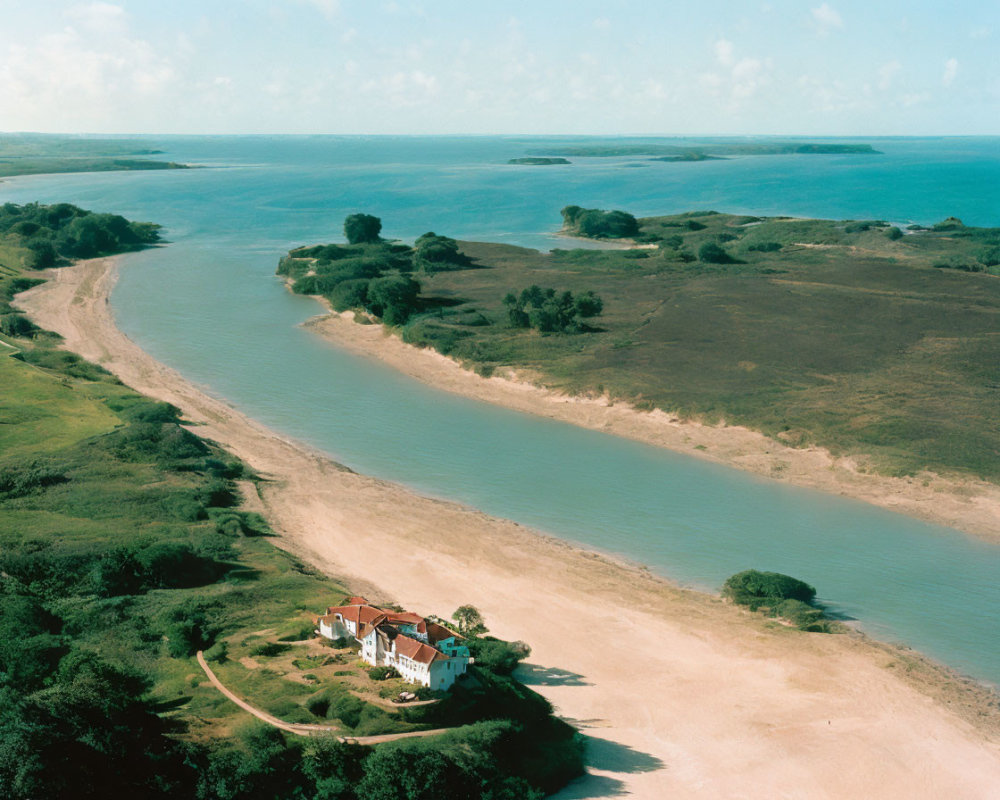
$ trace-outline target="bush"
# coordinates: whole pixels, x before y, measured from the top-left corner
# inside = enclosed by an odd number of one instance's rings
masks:
[[[748,251],[765,252],[776,252],[782,250],[782,244],[775,242],[763,242],[761,243],[753,244],[748,247]]]
[[[0,332],[7,336],[30,338],[34,337],[39,330],[38,327],[27,318],[19,314],[14,313],[3,315],[0,319]]]
[[[726,264],[737,263],[719,244],[711,242],[707,242],[700,247],[698,253],[699,260],[709,263],[720,264]]]
[[[391,678],[399,677],[399,673],[395,668],[388,666],[376,666],[367,670],[368,677],[372,680],[377,681],[382,681]]]
[[[814,587],[790,576],[778,573],[748,570],[736,574],[727,579],[723,587],[723,595],[742,605],[749,605],[755,608],[766,604],[770,601],[776,601],[792,599],[811,604],[817,592]]]
[[[488,636],[480,638],[469,638],[465,642],[477,666],[489,670],[495,674],[510,675],[521,661],[530,655],[531,649],[526,643],[520,641],[514,642],[507,642],[493,637]]]
[[[893,226],[886,230],[886,236],[891,240],[897,240],[903,237],[903,232],[897,227]]]
[[[261,657],[275,657],[283,654],[291,649],[290,645],[286,643],[276,642],[261,642],[250,649],[250,655]]]

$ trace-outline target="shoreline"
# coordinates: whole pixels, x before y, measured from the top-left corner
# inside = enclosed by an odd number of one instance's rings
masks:
[[[534,652],[518,676],[554,703],[558,712],[593,737],[590,774],[563,793],[567,799],[615,795],[709,797],[989,797],[1000,782],[1000,713],[994,693],[909,651],[853,635],[804,634],[722,602],[718,598],[678,587],[651,574],[454,503],[417,496],[399,486],[351,472],[318,453],[279,436],[155,361],[116,328],[108,300],[121,259],[101,259],[46,273],[49,281],[16,298],[38,324],[64,335],[64,347],[105,366],[135,390],[180,406],[196,434],[216,440],[263,476],[256,492],[279,536],[276,543],[377,601],[394,601],[424,613],[447,615],[460,604],[476,604],[497,636],[528,641]]]
[[[356,324],[353,312],[335,313],[324,299],[315,298],[326,310],[303,325],[337,346],[368,358],[376,359],[434,388],[527,413],[634,440],[751,473],[760,477],[858,500],[892,511],[951,528],[995,544],[1000,544],[1000,486],[972,478],[951,478],[927,471],[911,477],[897,478],[862,472],[852,457],[836,457],[822,447],[794,448],[745,427],[725,424],[714,426],[683,420],[659,409],[644,411],[604,396],[567,395],[544,387],[541,376],[509,368],[486,379],[448,356],[403,342],[399,336],[381,324]]]

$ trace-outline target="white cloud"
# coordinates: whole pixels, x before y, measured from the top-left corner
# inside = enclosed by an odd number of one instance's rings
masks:
[[[349,44],[356,39],[358,35],[358,31],[353,27],[348,29],[341,33],[340,37],[340,41],[345,44]]]
[[[844,26],[843,20],[838,12],[825,2],[817,8],[810,9],[814,21],[820,33],[825,34],[835,30],[842,29]]]
[[[605,17],[601,17],[593,20],[593,28],[601,30],[608,29],[611,23],[609,19]]]
[[[954,81],[958,73],[959,67],[959,62],[954,58],[950,58],[945,62],[944,71],[941,80],[942,84],[946,87],[950,86]]]
[[[718,39],[714,45],[714,50],[716,58],[722,66],[731,66],[734,62],[734,47],[732,42],[725,39]]]
[[[96,2],[90,4],[73,6],[66,12],[68,17],[85,29],[93,33],[109,35],[118,35],[124,33],[127,26],[126,13],[122,7],[103,2]]]
[[[878,71],[878,88],[884,91],[889,90],[892,86],[898,74],[900,73],[902,66],[899,61],[893,60],[882,65]]]

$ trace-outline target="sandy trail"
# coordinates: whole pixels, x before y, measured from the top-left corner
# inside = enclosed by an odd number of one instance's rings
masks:
[[[997,798],[1000,785],[1000,715],[993,695],[904,653],[852,636],[808,635],[772,624],[701,594],[680,590],[640,569],[628,567],[455,504],[420,497],[397,486],[352,473],[318,454],[280,437],[203,392],[144,353],[115,327],[107,301],[118,263],[107,258],[52,272],[48,281],[17,300],[41,326],[61,332],[68,348],[104,365],[137,390],[180,406],[199,434],[218,441],[267,477],[260,495],[283,546],[378,601],[394,600],[418,612],[447,615],[461,603],[475,603],[498,636],[529,641],[534,653],[522,676],[593,737],[590,776],[563,793],[565,798],[609,797],[800,798]]]

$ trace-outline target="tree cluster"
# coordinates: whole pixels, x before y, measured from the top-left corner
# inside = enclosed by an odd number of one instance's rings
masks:
[[[634,216],[626,212],[618,210],[608,211],[597,209],[586,209],[573,205],[562,208],[561,212],[566,230],[581,236],[592,238],[622,238],[633,237],[639,234],[639,227],[638,222]]]
[[[380,239],[381,220],[368,214],[355,214],[346,219],[344,229],[350,245],[331,244],[295,249],[279,263],[278,274],[293,278],[292,289],[297,293],[325,296],[336,310],[362,309],[380,318],[388,325],[403,325],[420,307],[420,283],[411,276],[416,269],[428,274],[443,270],[463,268],[469,265],[469,259],[461,253],[456,240],[429,232],[418,238],[412,248]]]
[[[534,328],[543,332],[556,332],[573,333],[584,330],[580,320],[596,316],[603,312],[603,300],[590,290],[575,296],[568,290],[559,294],[552,288],[543,289],[535,284],[517,294],[512,292],[504,296],[503,303],[507,310],[510,326],[520,328]]]
[[[0,205],[0,234],[14,234],[31,254],[30,268],[45,268],[55,265],[62,259],[90,258],[142,248],[159,241],[159,226],[150,223],[132,222],[119,215],[91,212],[66,203],[51,205],[29,204],[21,206],[11,203]]]

